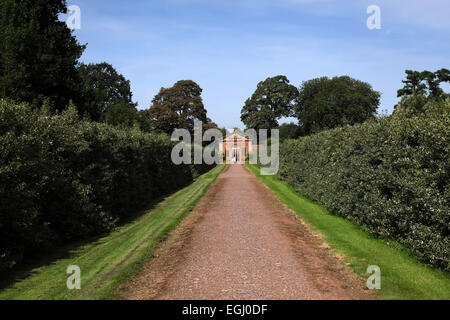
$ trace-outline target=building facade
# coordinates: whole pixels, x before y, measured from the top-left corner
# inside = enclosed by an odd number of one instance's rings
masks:
[[[251,139],[239,130],[235,130],[234,132],[226,136],[220,144],[219,150],[224,154],[224,158],[226,163],[245,163],[248,159],[249,152],[253,152],[258,147],[252,143]]]

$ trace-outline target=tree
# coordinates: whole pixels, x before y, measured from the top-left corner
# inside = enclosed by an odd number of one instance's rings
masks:
[[[440,86],[440,79],[439,79],[437,74],[429,71],[424,71],[422,74],[428,88],[429,96],[431,96],[437,98],[441,97],[444,93],[443,89]]]
[[[136,115],[136,121],[141,131],[147,132],[151,132],[154,130],[152,124],[152,122],[150,118],[148,110],[139,110]]]
[[[208,117],[205,123],[203,123],[203,130],[202,128],[203,132],[204,132],[210,129],[218,129],[218,125],[215,123],[209,118]]]
[[[445,109],[445,99],[449,98],[449,94],[444,92],[444,91],[441,87],[441,83],[450,82],[450,70],[443,68],[435,72],[431,72],[426,70],[421,72],[409,70],[405,70],[406,76],[406,80],[401,81],[405,84],[402,89],[398,90],[398,97],[401,97],[401,101],[394,107],[394,114],[406,116],[406,117],[417,116],[417,115],[442,109]]]
[[[172,88],[161,88],[160,92],[153,99],[151,107],[148,112],[152,122],[153,126],[157,131],[164,132],[171,135],[175,129],[187,129],[192,133],[194,129],[194,121],[197,120],[208,123],[207,112],[203,104],[201,96],[202,90],[198,84],[191,80],[180,80]]]
[[[19,101],[24,101],[38,107],[48,97],[54,104],[57,109],[64,109],[71,98],[78,104],[77,83],[78,83],[76,66],[85,46],[79,44],[64,22],[59,21],[58,15],[67,12],[66,0],[0,0],[0,98],[8,98]]]
[[[282,124],[279,128],[279,136],[280,140],[291,139],[295,139],[301,136],[301,130],[300,126],[296,125],[297,124],[290,122],[292,123],[286,123]]]
[[[117,115],[117,111],[121,108],[120,114],[127,110],[136,113],[136,108],[137,104],[132,102],[132,94],[130,86],[130,81],[116,71],[113,66],[105,62],[97,64],[80,64],[78,71],[81,82],[81,89],[82,102],[79,106],[79,112],[82,114],[88,113],[94,121],[98,121],[103,120],[108,113],[110,108],[115,107],[115,111],[110,111]]]
[[[450,82],[450,70],[443,68],[435,72],[428,71],[426,70],[421,72],[409,70],[405,70],[406,76],[406,80],[402,80],[404,87],[398,90],[398,97],[402,97],[414,95],[421,95],[432,98],[437,99],[444,99],[448,96],[443,90],[440,86],[442,82]]]
[[[138,121],[137,116],[138,116],[136,108],[134,105],[121,101],[109,107],[106,113],[105,117],[107,123],[114,126],[118,126],[127,128],[131,128]]]
[[[346,125],[353,125],[357,123],[361,123],[370,118],[375,116],[379,103],[380,97],[380,93],[373,90],[370,84],[345,76],[332,78],[324,77],[314,79],[304,82],[300,88],[298,101],[295,110],[295,114],[299,121],[303,134],[307,135],[324,130]]]
[[[450,70],[443,68],[435,72],[440,82],[446,82],[450,83]]]
[[[428,101],[427,97],[423,94],[416,93],[416,94],[407,95],[403,96],[400,102],[396,106],[395,104],[393,115],[402,115],[408,117],[416,116],[416,115],[424,113],[426,110],[425,105],[426,107]]]
[[[270,129],[278,127],[278,121],[280,118],[290,116],[292,112],[292,108],[296,99],[298,96],[298,91],[296,87],[289,84],[289,81],[286,76],[279,75],[265,80],[259,83],[256,90],[251,98],[247,99],[241,113],[241,120],[248,128],[255,129]]]
[[[219,129],[221,132],[224,139],[229,133],[228,130],[224,127]]]
[[[424,77],[423,73],[417,71],[407,70],[405,72],[407,75],[406,80],[402,80],[402,83],[406,84],[405,85],[402,89],[398,90],[398,97],[401,97],[405,95],[420,94],[425,94],[426,89],[426,85],[422,83],[424,79]]]

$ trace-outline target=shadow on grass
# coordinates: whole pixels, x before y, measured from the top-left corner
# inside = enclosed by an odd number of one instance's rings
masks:
[[[60,260],[77,257],[85,246],[97,242],[101,239],[109,236],[114,232],[121,228],[125,227],[156,208],[164,200],[169,197],[174,196],[173,201],[183,194],[175,195],[181,190],[187,187],[193,183],[201,176],[209,172],[216,167],[211,167],[209,170],[199,171],[197,175],[192,175],[183,183],[171,190],[168,190],[162,194],[144,204],[127,210],[130,213],[120,218],[115,227],[111,230],[79,241],[63,243],[51,246],[32,252],[28,252],[25,259],[11,269],[0,273],[0,291],[10,288],[16,283],[24,280],[39,272],[40,268],[50,266]]]
[[[132,213],[122,218],[112,230],[100,234],[86,239],[70,243],[52,246],[32,254],[28,254],[27,258],[9,270],[5,271],[0,274],[0,291],[10,288],[17,282],[27,279],[37,272],[33,270],[51,265],[59,260],[66,259],[76,256],[79,251],[85,246],[98,241],[102,238],[109,236],[116,230],[129,224],[155,208],[162,201],[169,196],[179,191],[189,185],[189,183],[152,200],[140,209],[136,210],[132,210]]]

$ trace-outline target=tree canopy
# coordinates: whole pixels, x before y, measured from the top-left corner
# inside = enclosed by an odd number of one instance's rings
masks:
[[[324,130],[346,125],[353,125],[357,123],[361,123],[370,118],[375,116],[380,100],[380,93],[373,90],[370,84],[352,78],[348,76],[343,76],[331,78],[323,77],[314,79],[304,82],[299,91],[298,101],[295,107],[295,114],[299,121],[303,134],[307,135]]]
[[[296,87],[290,84],[286,76],[280,75],[265,80],[259,83],[256,90],[253,94],[252,97],[247,100],[241,112],[241,120],[248,128],[257,129],[270,129],[278,127],[278,120],[283,117],[291,116],[292,108],[298,95],[298,91]]]
[[[154,129],[171,135],[175,129],[179,129],[183,128],[193,132],[194,128],[194,120],[202,121],[204,124],[208,123],[207,112],[203,104],[201,95],[202,90],[198,84],[191,80],[180,80],[173,87],[167,88],[161,88],[160,92],[153,98],[152,105],[148,111]]]
[[[398,97],[401,97],[413,95],[422,95],[437,99],[448,97],[448,93],[446,95],[440,85],[445,82],[450,83],[450,70],[443,68],[435,72],[427,71],[427,70],[420,72],[419,71],[407,70],[405,71],[406,75],[406,79],[401,81],[404,83],[404,87],[398,90]]]
[[[85,46],[79,44],[64,22],[59,21],[58,15],[67,12],[66,0],[0,0],[0,98],[6,98],[30,103],[35,106],[40,106],[44,100],[50,99],[59,110],[66,107],[71,99],[77,102],[77,86],[78,82],[76,66]]]
[[[301,127],[296,124],[292,122],[290,123],[283,123],[279,128],[279,136],[280,140],[291,139],[295,139],[301,136],[302,135],[301,128]]]
[[[117,103],[108,108],[108,110],[105,115],[105,119],[108,124],[115,126],[126,127],[130,128],[136,123],[141,124],[138,120],[138,113],[135,106],[131,104],[124,102],[117,102]]]
[[[108,112],[113,112],[116,120],[118,115],[120,114],[129,116],[131,112],[137,113],[136,104],[132,100],[132,94],[130,86],[130,81],[116,71],[113,66],[105,62],[97,64],[81,64],[78,69],[80,80],[81,78],[81,91],[82,101],[78,107],[80,114],[88,113],[92,119],[98,121],[104,119]],[[114,111],[109,110],[113,107]]]
[[[450,95],[441,88],[441,83],[450,83],[450,70],[443,68],[435,72],[427,71],[418,72],[420,71],[405,70],[406,79],[402,81],[404,83],[404,87],[398,90],[398,97],[401,97],[401,101],[395,106],[394,114],[409,117],[430,112],[439,112],[443,111],[448,112],[448,100],[450,99]]]
[[[218,125],[209,118],[208,117],[205,123],[203,123],[203,127],[202,130],[205,131],[209,130],[210,129],[218,129]]]

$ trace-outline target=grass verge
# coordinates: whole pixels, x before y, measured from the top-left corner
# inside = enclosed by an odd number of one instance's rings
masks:
[[[247,168],[275,194],[286,206],[292,210],[316,231],[324,236],[325,240],[334,252],[345,256],[344,261],[362,278],[367,279],[370,275],[365,272],[369,265],[378,265],[381,270],[381,289],[378,293],[383,299],[450,299],[450,274],[421,262],[406,248],[397,242],[390,240],[375,238],[365,231],[363,227],[345,219],[331,214],[324,208],[317,204],[298,194],[292,186],[274,176],[261,176],[258,166],[247,164]]]
[[[195,206],[225,167],[225,165],[220,165],[207,173],[199,177],[190,185],[169,196],[137,219],[121,227],[107,236],[73,250],[66,252],[66,257],[54,260],[28,271],[26,277],[22,279],[13,279],[14,283],[0,292],[0,299],[16,300],[49,300],[53,299],[64,300],[106,299],[115,298],[117,294],[116,290],[120,284],[124,283],[141,270],[143,265],[151,258],[154,249],[167,235]],[[81,270],[81,290],[68,290],[66,283],[68,276],[66,270],[69,265],[78,265]]]

